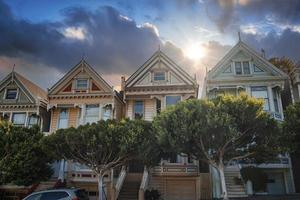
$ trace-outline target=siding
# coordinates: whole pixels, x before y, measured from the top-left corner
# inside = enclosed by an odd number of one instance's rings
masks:
[[[155,102],[155,100],[153,99],[146,99],[148,100],[144,100],[144,119],[148,121],[152,121],[154,116],[156,115]],[[133,114],[134,110],[133,106],[134,104],[134,100],[128,100],[127,103],[127,112],[126,117],[133,119]]]
[[[68,110],[68,114],[69,118],[68,125],[70,127],[75,127],[77,126],[77,122],[79,110],[79,108],[69,108]],[[49,132],[53,132],[57,130],[57,126],[59,118],[60,109],[53,109],[51,115],[51,131]]]

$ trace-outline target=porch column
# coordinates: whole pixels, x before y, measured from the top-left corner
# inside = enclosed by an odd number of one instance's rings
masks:
[[[25,125],[23,126],[27,127],[29,123],[29,119],[28,121],[29,117],[29,113],[27,112],[26,111],[25,121]]]
[[[102,120],[103,116],[102,112],[103,114],[103,104],[100,103],[99,106],[99,120]]]
[[[296,102],[300,100],[300,84],[297,84],[298,94],[298,99],[297,100],[295,99],[296,100]],[[291,85],[291,87],[293,91],[293,87]],[[295,95],[294,97],[295,98]]]
[[[267,86],[268,92],[269,101],[270,109],[271,112],[275,112],[274,100],[273,95],[272,87],[271,86]]]
[[[79,125],[83,125],[85,122],[84,123],[85,116],[86,112],[85,114],[86,110],[86,104],[82,104],[81,107],[81,113]]]
[[[245,86],[245,91],[250,97],[251,95],[251,87],[249,86]]]
[[[60,166],[59,170],[58,179],[62,180],[60,181],[63,182],[64,182],[64,175],[65,161],[63,158],[60,162]]]

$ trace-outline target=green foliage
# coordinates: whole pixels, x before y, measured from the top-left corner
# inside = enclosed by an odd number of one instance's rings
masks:
[[[61,157],[70,160],[83,164],[91,168],[97,173],[101,174],[111,169],[125,164],[131,160],[136,159],[143,159],[147,165],[153,165],[153,162],[157,162],[157,160],[155,148],[151,148],[157,143],[152,131],[150,122],[139,120],[132,121],[128,120],[123,120],[119,121],[113,120],[102,121],[102,120],[97,123],[84,125],[77,128],[71,128],[58,130],[55,134],[48,136],[47,141],[49,148],[55,149],[56,151],[57,158]],[[150,159],[146,160],[148,155]]]
[[[160,199],[161,195],[160,192],[156,189],[150,189],[152,190],[147,189],[145,192],[144,197],[145,195],[145,200],[160,200],[161,198]]]
[[[289,147],[290,148],[286,150],[300,154],[300,102],[295,103],[295,104],[288,106],[285,112],[285,120],[283,124],[283,129],[285,137],[282,138],[281,142],[288,145],[285,145]]]
[[[18,185],[25,185],[25,186],[40,182],[49,179],[52,174],[52,170],[50,164],[53,160],[51,156],[49,156],[48,151],[44,146],[42,141],[44,136],[40,131],[38,126],[31,128],[13,127],[12,125],[6,122],[0,122],[0,184],[8,184],[10,183]]]
[[[262,192],[266,191],[267,184],[268,180],[268,176],[267,175],[263,170],[263,169],[257,167],[249,166],[250,167],[245,167],[241,169],[241,176],[242,176],[244,181],[247,182],[249,179],[252,183],[254,191],[258,192]]]
[[[200,160],[205,161],[215,166],[236,160],[254,159],[257,162],[265,162],[275,157],[281,150],[279,144],[279,140],[281,133],[276,121],[270,118],[268,114],[263,111],[262,101],[248,96],[242,93],[241,95],[236,97],[227,95],[218,97],[212,100],[200,100],[194,99],[181,102],[176,105],[169,108],[154,119],[154,127],[160,136],[160,141],[165,147],[164,151],[175,148],[177,152],[183,152]]]

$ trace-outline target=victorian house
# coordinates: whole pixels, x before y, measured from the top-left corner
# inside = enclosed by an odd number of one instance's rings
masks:
[[[198,85],[196,79],[192,77],[161,51],[159,50],[150,58],[135,72],[126,80],[123,76],[121,87],[124,94],[124,101],[126,102],[125,111],[126,117],[133,119],[142,119],[150,121],[163,110],[175,104],[180,101],[186,100],[192,98],[197,98],[198,94]],[[186,155],[175,155],[166,160],[162,160],[159,166],[155,167],[149,172],[138,166],[137,162],[130,165],[127,171],[125,180],[119,195],[119,199],[126,199],[125,196],[130,196],[134,199],[137,199],[136,194],[139,193],[141,200],[144,192],[147,188],[155,188],[159,190],[164,200],[193,200],[202,198],[209,194],[207,186],[209,187],[209,182],[204,183],[209,174],[205,173],[201,174],[198,163],[189,159]],[[139,186],[134,188],[135,185]]]
[[[283,109],[281,99],[281,90],[283,90],[284,84],[288,77],[286,74],[273,65],[262,55],[261,55],[252,49],[246,44],[240,40],[207,74],[205,80],[205,85],[203,89],[203,97],[211,99],[217,96],[217,95],[228,94],[238,95],[239,93],[244,92],[253,97],[264,100],[264,110],[270,114],[275,119],[279,121],[283,121]],[[267,191],[264,192],[271,194],[279,194],[294,193],[294,188],[290,160],[289,156],[282,155],[273,163],[257,165],[252,164],[256,166],[264,169],[268,176]],[[239,184],[232,181],[236,178],[240,177],[240,170],[241,164],[235,164],[226,169],[225,172],[229,196],[245,196],[246,194],[245,188],[243,184]],[[214,196],[219,198],[220,194],[219,180],[218,176],[214,170],[212,170],[214,189]]]
[[[48,103],[46,90],[45,91],[38,86],[21,75],[13,70],[13,71],[4,78],[0,83],[0,118],[12,122],[16,126],[30,127],[36,125],[40,126],[42,131],[48,131],[50,120],[50,116],[47,110],[47,103]]]
[[[61,78],[54,86],[49,89],[48,94],[49,101],[48,105],[48,109],[51,115],[50,133],[54,133],[56,130],[71,127],[77,127],[84,124],[96,122],[100,120],[115,119],[120,119],[123,114],[123,102],[118,92],[117,92],[83,59]],[[68,186],[72,186],[84,188],[88,191],[91,199],[95,198],[97,195],[97,179],[94,173],[88,167],[67,161],[61,161],[55,164],[54,166],[56,173],[54,176],[61,180],[66,180]]]

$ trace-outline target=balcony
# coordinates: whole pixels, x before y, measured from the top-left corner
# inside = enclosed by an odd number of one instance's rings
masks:
[[[198,176],[199,173],[198,166],[193,164],[188,164],[170,163],[166,163],[168,164],[163,164],[159,166],[154,167],[152,174],[158,176]]]

